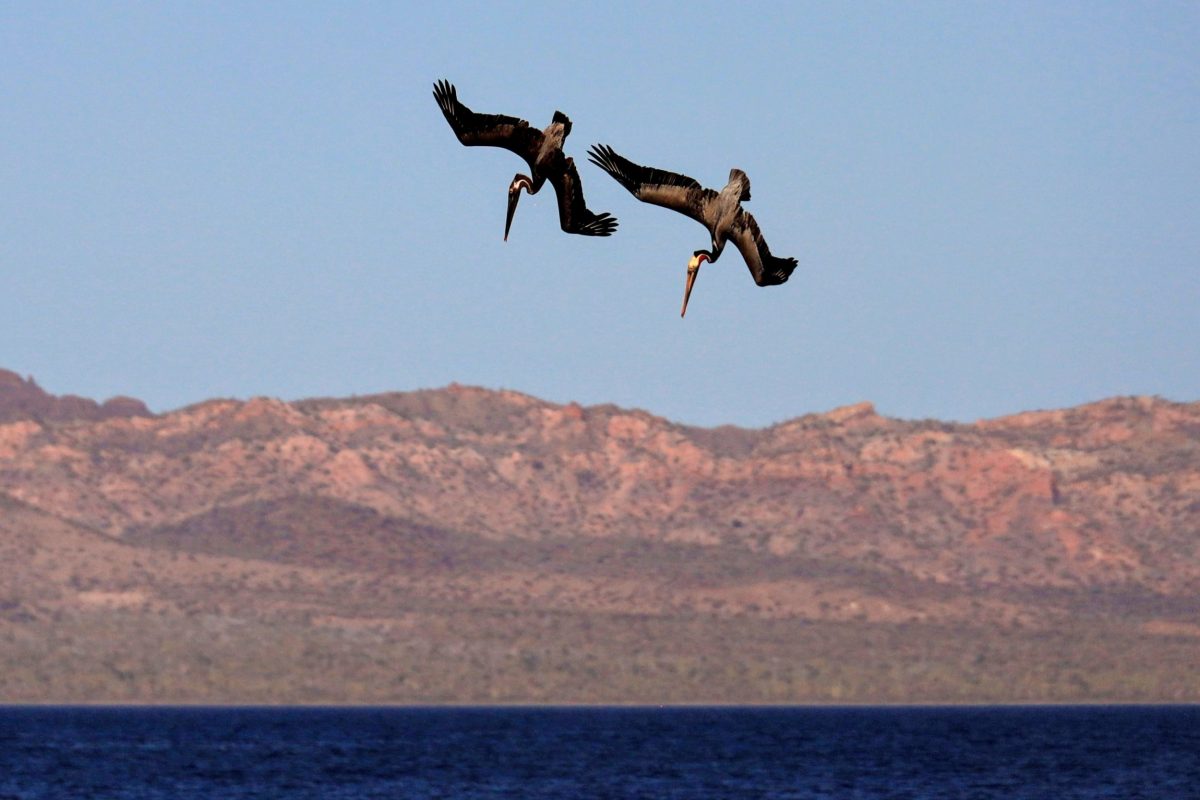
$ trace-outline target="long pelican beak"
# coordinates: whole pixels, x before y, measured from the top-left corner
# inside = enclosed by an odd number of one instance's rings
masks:
[[[685,291],[681,312],[681,318],[685,316],[688,303],[702,260],[697,256],[693,256],[689,261],[687,271],[687,275]]]
[[[511,225],[520,195],[520,187],[510,188],[508,195],[508,200],[506,222],[505,226],[504,241],[507,241]]]

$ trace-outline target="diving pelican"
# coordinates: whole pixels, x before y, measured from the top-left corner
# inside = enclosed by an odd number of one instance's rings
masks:
[[[668,208],[689,216],[707,228],[711,239],[711,250],[696,250],[689,261],[681,317],[685,315],[688,301],[701,264],[707,261],[714,263],[720,256],[727,241],[732,240],[742,255],[757,285],[770,286],[785,283],[797,265],[796,258],[779,258],[772,255],[753,216],[741,208],[741,202],[750,200],[750,180],[741,169],[731,169],[728,183],[720,192],[704,188],[695,180],[685,175],[636,164],[619,155],[610,146],[597,144],[589,150],[590,161],[607,172],[639,200]]]
[[[455,87],[444,79],[435,83],[433,94],[447,121],[461,143],[467,146],[488,146],[503,147],[522,157],[529,164],[530,175],[516,173],[509,187],[504,240],[507,239],[522,188],[529,194],[536,194],[549,179],[557,194],[561,229],[565,232],[591,236],[610,236],[617,227],[617,220],[608,213],[596,214],[586,208],[579,175],[573,160],[562,152],[563,143],[571,130],[571,122],[565,114],[555,110],[552,121],[542,132],[532,128],[527,121],[510,116],[475,113],[458,100]]]

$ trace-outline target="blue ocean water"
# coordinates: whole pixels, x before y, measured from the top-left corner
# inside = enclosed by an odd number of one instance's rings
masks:
[[[1200,798],[1200,707],[759,708],[163,708],[0,707],[0,799],[47,798],[122,800],[201,798],[690,798],[845,798],[934,799]]]

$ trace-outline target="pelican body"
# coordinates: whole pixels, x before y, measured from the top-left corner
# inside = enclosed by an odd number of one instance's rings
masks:
[[[617,220],[608,213],[595,214],[586,208],[579,175],[573,160],[563,153],[563,144],[571,130],[571,120],[560,111],[555,111],[551,123],[542,131],[532,128],[526,120],[508,116],[475,113],[458,100],[455,87],[444,79],[434,84],[433,94],[448,123],[461,143],[467,146],[492,146],[505,148],[522,157],[529,166],[529,175],[517,173],[510,184],[504,236],[506,242],[522,189],[531,195],[537,193],[548,179],[554,187],[558,201],[560,225],[564,232],[592,236],[610,236],[617,227]]]
[[[671,209],[690,217],[705,226],[710,234],[711,246],[710,250],[696,250],[689,261],[681,317],[685,315],[688,302],[701,264],[707,261],[715,264],[730,239],[742,255],[757,286],[770,286],[785,283],[797,265],[797,259],[772,256],[754,217],[740,206],[742,202],[750,200],[750,179],[741,169],[732,169],[726,186],[720,192],[705,188],[688,176],[660,169],[638,165],[619,155],[610,146],[597,144],[589,150],[589,159],[608,173],[639,200]]]

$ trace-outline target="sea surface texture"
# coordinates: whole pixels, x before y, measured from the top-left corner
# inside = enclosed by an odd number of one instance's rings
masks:
[[[1200,798],[1200,707],[902,708],[97,708],[0,707],[0,799],[79,798],[122,800],[201,798],[525,798],[856,798],[933,799]]]

